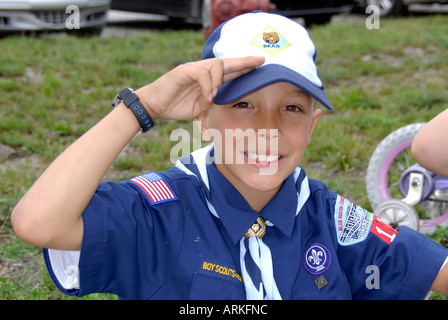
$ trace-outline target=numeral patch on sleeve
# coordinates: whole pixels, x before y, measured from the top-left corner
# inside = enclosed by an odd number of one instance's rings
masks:
[[[393,240],[394,240],[397,233],[397,230],[396,230],[389,225],[384,222],[379,218],[376,215],[374,218],[373,224],[370,231],[381,239],[389,244],[391,244]]]
[[[390,245],[395,238],[397,231],[379,218],[373,214],[338,195],[336,201],[334,213],[338,243],[341,245],[351,245],[362,242],[371,233]]]

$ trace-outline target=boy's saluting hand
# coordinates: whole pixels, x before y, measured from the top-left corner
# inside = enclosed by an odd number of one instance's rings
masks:
[[[153,119],[161,119],[181,120],[192,119],[213,106],[213,99],[222,83],[229,81],[245,73],[249,72],[264,62],[264,57],[244,57],[242,58],[232,58],[224,59],[216,58],[187,63],[181,65],[175,68],[152,83],[137,90],[136,93],[147,110]]]

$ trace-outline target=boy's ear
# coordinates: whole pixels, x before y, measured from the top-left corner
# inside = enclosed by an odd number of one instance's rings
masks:
[[[208,134],[207,136],[208,124],[208,112],[206,111],[204,112],[195,118],[195,120],[200,130],[202,139],[204,141],[211,142],[212,140],[210,136]]]
[[[320,109],[315,109],[313,113],[313,116],[309,132],[308,140],[307,145],[311,144],[310,143],[312,134],[322,113],[322,110]]]

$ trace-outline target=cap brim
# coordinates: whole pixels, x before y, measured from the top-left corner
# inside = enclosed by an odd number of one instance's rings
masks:
[[[252,71],[225,83],[221,86],[214,100],[215,104],[221,105],[233,102],[263,87],[276,82],[287,82],[295,85],[309,94],[313,97],[329,110],[333,109],[329,101],[324,92],[323,87],[317,86],[296,72],[283,66],[274,64],[268,64],[257,68]]]

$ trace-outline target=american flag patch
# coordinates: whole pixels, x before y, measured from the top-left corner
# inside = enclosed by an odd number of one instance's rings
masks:
[[[178,198],[170,187],[163,179],[161,176],[154,172],[151,172],[132,178],[131,181],[138,185],[144,192],[152,204],[157,204],[169,201],[177,200]]]

